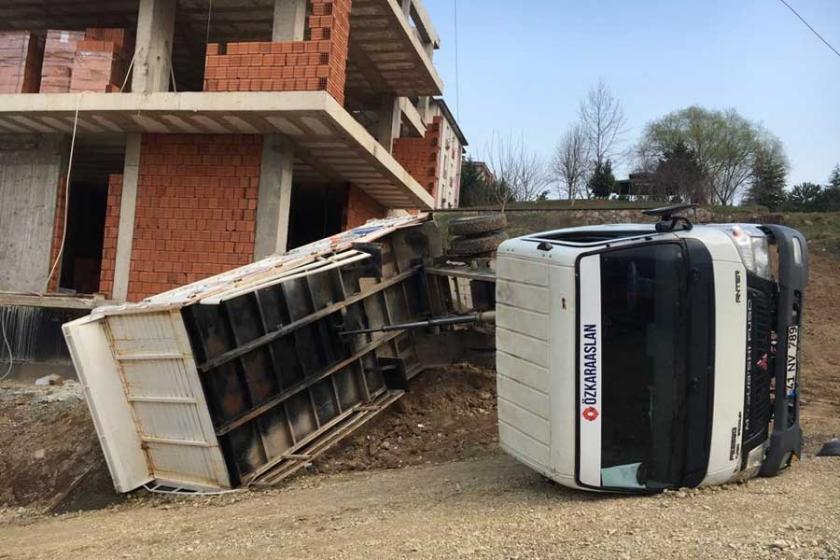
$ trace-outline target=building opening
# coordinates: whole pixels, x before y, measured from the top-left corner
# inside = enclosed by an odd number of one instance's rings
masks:
[[[124,137],[113,137],[91,141],[82,140],[77,143],[74,159],[67,211],[67,228],[60,268],[59,291],[83,294],[92,294],[100,292],[100,282],[110,175],[122,173],[124,165]]]
[[[292,249],[335,234],[343,230],[345,212],[347,201],[347,187],[343,185],[325,185],[294,185],[290,213],[288,248]]]

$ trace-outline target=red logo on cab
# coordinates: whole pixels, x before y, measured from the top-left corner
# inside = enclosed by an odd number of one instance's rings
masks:
[[[595,420],[599,417],[599,413],[597,409],[593,406],[589,406],[582,411],[582,415],[584,419],[591,422]]]

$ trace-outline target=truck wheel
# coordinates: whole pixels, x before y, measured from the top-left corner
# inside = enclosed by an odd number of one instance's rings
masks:
[[[476,216],[457,218],[451,221],[449,225],[449,232],[455,236],[474,236],[503,230],[507,225],[506,215],[499,213],[494,213],[492,214],[484,214]]]
[[[498,232],[489,235],[478,237],[457,237],[452,239],[450,253],[456,256],[471,256],[494,252],[502,242],[508,239],[507,233],[502,232]]]

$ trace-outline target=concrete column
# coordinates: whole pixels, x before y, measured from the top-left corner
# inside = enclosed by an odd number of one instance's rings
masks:
[[[307,0],[275,0],[274,7],[274,14],[272,40],[276,42],[283,41],[298,41],[304,39],[306,18]]]
[[[130,273],[138,187],[141,144],[142,134],[129,134],[126,138],[125,160],[123,175],[123,184],[120,205],[113,288],[113,298],[118,301],[123,301],[127,300]]]
[[[132,92],[139,93],[165,92],[169,90],[171,71],[171,60],[174,37],[176,2],[172,0],[140,0],[139,5],[135,52],[135,60],[132,78]]]
[[[294,154],[292,146],[279,135],[266,135],[264,139],[257,207],[254,258],[258,260],[276,253],[284,253],[287,249],[290,208],[292,193]]]
[[[377,139],[390,153],[393,147],[393,141],[400,135],[401,113],[399,102],[399,97],[393,96],[385,96],[378,112]]]

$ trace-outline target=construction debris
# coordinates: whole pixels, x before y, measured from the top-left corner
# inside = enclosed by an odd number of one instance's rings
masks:
[[[52,374],[38,378],[35,382],[35,385],[47,385],[51,386],[56,385],[63,385],[64,379],[59,375],[55,374]]]

